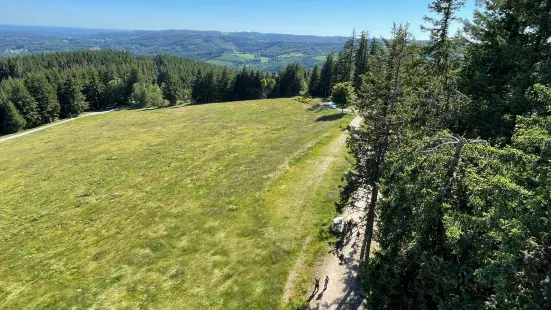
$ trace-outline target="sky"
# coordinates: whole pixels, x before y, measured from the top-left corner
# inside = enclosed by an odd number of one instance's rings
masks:
[[[368,30],[372,36],[387,37],[394,22],[408,22],[417,40],[427,39],[428,34],[420,30],[424,15],[429,13],[427,7],[431,0],[149,0],[0,0],[2,11],[1,24],[53,26],[111,29],[152,30],[174,29],[215,30],[227,32],[242,31],[251,31],[269,33],[304,34],[326,36],[349,36],[353,30]],[[474,0],[467,0],[467,6],[458,14],[464,18],[471,18],[475,7]]]

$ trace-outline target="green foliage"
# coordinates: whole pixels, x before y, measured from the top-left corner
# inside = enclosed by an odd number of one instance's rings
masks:
[[[166,77],[162,83],[161,88],[163,93],[163,97],[172,105],[176,105],[177,101],[184,99],[183,90],[184,92],[183,86],[180,79],[173,73],[168,73]]]
[[[25,127],[26,123],[25,119],[20,114],[11,101],[10,101],[1,94],[0,95],[0,133],[4,134],[8,134],[17,132]]]
[[[106,108],[106,102],[103,97],[105,90],[106,85],[101,82],[98,72],[95,68],[90,68],[87,72],[84,86],[82,91],[85,96],[86,100],[89,104],[90,109],[95,110],[101,110]]]
[[[192,97],[195,103],[206,103],[215,102],[218,93],[216,85],[216,81],[213,72],[208,72],[205,74],[199,73],[197,78],[192,89]]]
[[[334,72],[332,76],[332,81],[334,84],[339,83],[352,81],[354,75],[355,67],[355,54],[356,32],[354,31],[348,41],[344,45],[342,49],[339,53],[336,61],[334,65]]]
[[[339,83],[334,86],[330,100],[335,103],[337,107],[343,109],[352,105],[356,102],[356,95],[353,87],[350,82],[345,83]]]
[[[353,80],[354,88],[356,93],[360,93],[361,88],[363,83],[362,77],[369,72],[369,46],[368,39],[369,33],[363,30],[359,39],[358,46],[356,50],[355,59],[355,67]]]
[[[130,103],[132,107],[137,108],[157,107],[161,107],[165,106],[169,104],[169,102],[163,98],[163,93],[159,86],[155,84],[150,84],[142,82],[139,82],[134,84],[130,98]]]
[[[123,105],[126,103],[124,98],[125,86],[124,81],[120,78],[116,77],[111,80],[106,84],[104,93],[103,94],[103,100],[105,107],[114,107]]]
[[[303,68],[297,63],[289,64],[284,71],[280,73],[278,81],[274,89],[274,93],[273,97],[293,97],[301,94],[305,87],[304,72]]]
[[[297,97],[293,98],[297,101],[301,103],[306,104],[310,103],[312,100],[312,98],[311,97],[297,96]]]
[[[548,16],[551,6],[545,1],[484,1],[485,11],[479,12],[468,28],[471,41],[463,46],[465,38],[451,37],[448,29],[465,1],[434,0],[428,8],[438,16],[429,18],[431,41],[424,46],[411,43],[407,27],[395,27],[391,38],[380,46],[373,42],[370,48],[369,69],[364,76],[359,107],[365,122],[360,130],[352,130],[349,145],[356,159],[355,171],[348,176],[348,185],[342,192],[343,198],[369,200],[364,246],[369,250],[372,236],[380,249],[370,258],[365,257],[360,278],[362,286],[367,293],[367,308],[373,309],[551,309],[551,240],[549,236],[551,217],[549,206],[551,198],[551,94],[549,69],[550,49]],[[369,195],[352,197],[359,190],[370,190]]]
[[[38,106],[35,100],[27,90],[22,80],[10,78],[3,81],[0,85],[0,92],[5,92],[7,100],[12,102],[16,108],[26,121],[26,127],[30,128],[40,125],[41,119],[39,111]]]
[[[308,87],[308,92],[311,96],[316,97],[322,96],[321,92],[320,87],[321,78],[320,80],[320,70],[318,66],[316,65],[312,71],[311,75],[310,76]]]
[[[57,98],[55,88],[49,83],[44,74],[36,73],[26,75],[25,81],[25,85],[28,91],[33,97],[37,103],[37,104],[41,119],[41,123],[49,123],[55,120],[59,116],[60,108]]]
[[[551,8],[547,0],[535,0],[503,1],[489,0],[484,2],[484,10],[475,13],[475,18],[468,24],[469,46],[465,54],[464,70],[462,70],[461,91],[469,94],[476,105],[469,106],[462,124],[462,130],[468,130],[472,136],[478,136],[502,143],[508,143],[515,127],[515,116],[529,112],[535,109],[525,96],[526,91],[535,83],[549,83],[549,60],[551,56],[551,40],[548,39],[551,33],[551,27],[548,16]]]
[[[332,82],[334,63],[334,53],[330,52],[327,56],[321,71],[320,75],[320,79],[319,94],[324,97],[327,98],[330,96],[333,83]]]
[[[83,112],[88,108],[88,104],[85,97],[82,93],[82,86],[79,81],[77,77],[69,76],[65,81],[59,88],[58,93],[58,98],[60,106],[60,118],[67,118],[76,117]]]
[[[339,37],[325,37],[251,33],[226,33],[207,31],[193,31],[179,30],[159,31],[113,32],[99,31],[92,35],[89,29],[85,30],[80,35],[71,29],[71,39],[67,41],[67,36],[62,32],[51,32],[48,28],[44,28],[31,31],[27,29],[15,29],[11,25],[8,30],[0,29],[0,36],[8,35],[9,39],[0,41],[0,50],[4,52],[0,57],[11,54],[17,55],[48,53],[70,50],[83,50],[94,49],[128,51],[137,56],[149,56],[159,54],[173,55],[190,58],[236,69],[240,68],[245,65],[255,70],[278,72],[284,69],[289,63],[296,62],[307,68],[311,68],[316,64],[321,65],[324,59],[319,59],[319,55],[326,55],[329,51],[341,49],[347,38]],[[18,71],[17,62],[12,67],[14,73]]]

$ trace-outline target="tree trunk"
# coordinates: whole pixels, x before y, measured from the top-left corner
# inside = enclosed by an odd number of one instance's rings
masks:
[[[372,185],[371,196],[367,212],[367,218],[365,227],[365,231],[364,240],[360,256],[360,261],[364,261],[367,258],[369,258],[374,227],[375,209],[378,197],[378,187],[376,183]]]

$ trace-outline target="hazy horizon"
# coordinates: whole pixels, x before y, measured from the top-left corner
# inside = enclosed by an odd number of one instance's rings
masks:
[[[162,0],[154,2],[142,0],[134,1],[124,0],[115,2],[106,0],[74,2],[67,0],[53,0],[49,1],[33,0],[5,0],[3,7],[5,16],[2,25],[57,27],[114,30],[189,30],[231,32],[254,32],[280,34],[349,37],[353,29],[357,31],[368,30],[371,36],[380,37],[388,37],[393,23],[410,23],[410,28],[417,40],[428,39],[428,33],[420,30],[430,0],[413,0],[405,3],[399,0],[375,1],[343,0],[338,2],[323,0],[307,0],[298,2],[289,0],[256,2],[248,0],[237,0],[230,3],[221,0],[189,1]],[[470,18],[475,7],[474,0],[468,0],[466,6],[458,15],[462,18]],[[460,28],[455,24],[454,31]]]

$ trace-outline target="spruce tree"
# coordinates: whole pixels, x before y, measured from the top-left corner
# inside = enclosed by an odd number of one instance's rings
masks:
[[[332,88],[333,82],[332,84],[333,78],[333,70],[335,65],[334,62],[334,53],[330,52],[327,56],[323,66],[321,70],[320,77],[320,84],[319,91],[320,95],[326,98],[330,95]]]
[[[368,33],[362,30],[355,56],[354,78],[353,80],[354,84],[354,88],[357,94],[359,94],[361,89],[362,83],[362,76],[368,72],[369,68],[369,50]]]
[[[26,88],[36,101],[37,103],[41,119],[41,124],[49,123],[55,120],[59,116],[60,106],[58,102],[55,88],[49,83],[44,74],[40,73],[33,74],[26,75],[25,84]]]
[[[459,112],[462,96],[458,93],[457,80],[457,70],[459,66],[459,48],[458,39],[451,37],[450,30],[452,23],[458,20],[457,13],[465,4],[465,0],[434,0],[429,6],[429,10],[437,15],[436,17],[424,16],[425,21],[431,24],[431,26],[423,26],[420,28],[430,32],[430,40],[427,46],[427,58],[434,60],[434,64],[431,75],[436,79],[432,90],[433,96],[431,106],[433,106],[432,111],[433,125],[435,129],[447,127],[458,122],[453,120],[461,118],[460,111]]]
[[[95,68],[91,68],[87,73],[87,77],[82,91],[89,105],[90,109],[95,110],[101,110],[106,108],[106,103],[104,99],[104,95],[105,87],[101,82],[100,77],[98,72]]]
[[[178,100],[182,99],[183,95],[183,88],[180,78],[173,73],[168,73],[165,77],[161,87],[163,94],[164,98],[172,105],[177,105]]]
[[[6,98],[5,94],[0,94],[0,134],[9,134],[14,133],[24,128],[26,124],[25,120],[23,117],[11,102]]]
[[[372,83],[366,84],[365,95],[359,104],[360,111],[365,121],[363,127],[358,130],[351,130],[350,146],[357,160],[356,170],[360,173],[357,177],[361,182],[353,183],[357,187],[355,191],[365,192],[369,191],[369,197],[363,196],[358,198],[368,200],[367,217],[364,228],[365,232],[362,250],[362,259],[366,259],[366,255],[370,252],[375,216],[375,210],[379,196],[379,182],[385,170],[385,163],[391,144],[405,127],[398,122],[399,106],[403,104],[404,96],[405,63],[411,58],[410,44],[411,40],[411,35],[408,29],[408,25],[401,25],[394,25],[391,39],[385,41],[387,52],[382,60],[383,64],[377,67],[379,71],[369,71],[369,78]]]
[[[125,82],[125,86],[123,90],[123,95],[122,102],[127,105],[130,101],[130,96],[133,90],[133,85],[142,81],[142,77],[140,72],[138,68],[136,67],[132,67],[129,74],[127,76]]]
[[[354,31],[349,39],[345,43],[342,49],[339,53],[336,61],[334,66],[333,83],[349,82],[353,80],[354,73],[355,49],[356,36],[356,32]]]
[[[88,103],[84,100],[86,99],[82,92],[82,86],[77,76],[70,75],[72,76],[67,77],[64,83],[59,87],[58,96],[60,107],[60,118],[69,118],[76,117],[83,112],[88,108]]]
[[[230,76],[229,69],[225,66],[219,77],[216,84],[217,88],[217,101],[223,101],[221,102],[231,101],[232,99],[231,93],[233,85],[232,77]]]
[[[303,88],[304,82],[304,71],[301,66],[297,63],[292,63],[287,65],[286,69],[280,73],[280,78],[276,87],[279,96],[284,97],[292,97],[301,94]]]
[[[308,89],[309,94],[313,97],[317,97],[320,96],[320,70],[318,65],[316,64],[313,69],[311,73],[309,82]]]
[[[20,79],[9,78],[9,79],[2,81],[1,86],[2,91],[6,94],[8,100],[12,102],[19,112],[24,118],[26,122],[26,128],[30,128],[38,126],[41,124],[41,119],[39,111],[38,106],[35,100],[26,88],[22,80]]]

